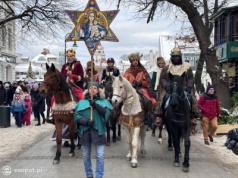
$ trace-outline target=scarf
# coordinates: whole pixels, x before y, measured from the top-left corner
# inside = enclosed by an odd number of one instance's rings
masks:
[[[186,62],[184,62],[180,65],[175,65],[171,63],[169,65],[167,73],[168,72],[169,72],[173,75],[178,75],[180,76],[190,68],[190,64]]]

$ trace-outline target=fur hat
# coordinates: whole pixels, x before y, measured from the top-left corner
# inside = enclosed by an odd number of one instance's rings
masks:
[[[71,57],[71,56],[75,56],[76,53],[74,49],[70,48],[72,49],[68,49],[66,52],[66,56]]]
[[[165,61],[163,57],[158,57],[157,59],[157,63],[161,64],[165,64]]]
[[[140,61],[141,55],[138,53],[131,53],[128,57],[129,61],[131,62],[135,60],[136,60]]]
[[[206,94],[211,88],[214,89],[214,88],[212,85],[208,85],[207,87]]]
[[[171,57],[174,56],[182,56],[181,50],[178,48],[173,48],[175,49],[171,50]]]

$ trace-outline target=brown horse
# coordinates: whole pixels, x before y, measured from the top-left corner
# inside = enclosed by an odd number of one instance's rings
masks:
[[[69,156],[73,156],[75,155],[74,151],[75,147],[74,140],[75,127],[74,118],[74,107],[78,100],[77,96],[75,94],[74,90],[68,85],[63,77],[59,71],[55,67],[53,63],[50,68],[48,64],[46,64],[46,67],[47,71],[44,76],[44,80],[41,84],[39,90],[40,94],[44,96],[52,92],[55,99],[55,101],[52,107],[52,114],[54,119],[56,130],[56,134],[57,150],[56,155],[53,161],[53,164],[58,164],[60,161],[61,152],[62,136],[62,127],[63,123],[67,124],[69,129],[69,133],[71,144],[70,149]]]

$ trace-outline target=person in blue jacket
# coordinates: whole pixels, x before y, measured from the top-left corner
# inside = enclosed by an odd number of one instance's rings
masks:
[[[24,101],[25,100],[21,99],[20,94],[19,92],[15,92],[13,100],[11,104],[11,105],[10,109],[14,116],[16,121],[16,124],[19,128],[22,127],[22,121],[23,113],[25,112],[26,108],[24,102]]]
[[[76,104],[75,109],[74,119],[76,126],[78,132],[80,136],[80,143],[82,146],[84,166],[86,177],[93,177],[93,174],[91,160],[91,147],[92,143],[95,147],[96,155],[96,169],[95,173],[97,178],[102,178],[104,174],[104,145],[106,142],[105,131],[106,133],[106,123],[109,117],[112,107],[109,101],[105,97],[103,90],[99,89],[99,85],[96,81],[88,84],[88,90],[84,90],[84,99],[81,100]],[[93,108],[92,119],[90,119],[91,115],[90,116],[91,107]],[[91,95],[93,95],[93,100],[91,100]]]

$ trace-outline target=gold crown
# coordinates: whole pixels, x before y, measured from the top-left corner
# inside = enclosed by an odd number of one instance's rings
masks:
[[[74,49],[70,48],[72,49],[67,50],[66,52],[66,56],[71,57],[71,56],[75,56],[76,52],[75,53]]]
[[[131,53],[128,57],[129,60],[132,61],[136,60],[140,60],[140,56],[139,53]]]
[[[178,48],[173,48],[175,49],[171,50],[171,56],[182,55],[181,50]]]

